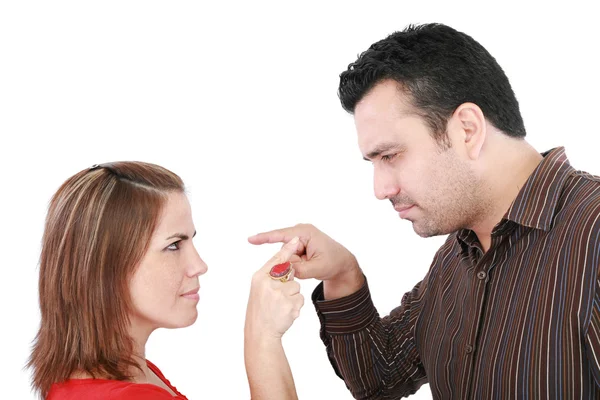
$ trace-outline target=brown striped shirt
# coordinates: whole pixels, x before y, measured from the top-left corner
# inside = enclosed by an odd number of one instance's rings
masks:
[[[329,301],[323,301],[322,284],[313,292],[313,301],[322,324],[321,336],[334,369],[357,399],[395,399],[414,393],[422,384],[429,382],[434,399],[600,399],[600,289],[598,276],[600,261],[600,178],[574,169],[569,163],[562,147],[548,152],[523,187],[500,223],[493,230],[490,250],[484,253],[474,233],[467,229],[452,234],[438,251],[425,278],[403,297],[401,305],[384,318],[380,318],[372,302],[367,283],[357,292],[347,297]]]

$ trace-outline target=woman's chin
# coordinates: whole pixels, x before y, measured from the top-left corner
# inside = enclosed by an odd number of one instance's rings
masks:
[[[194,324],[198,317],[198,313],[196,309],[194,309],[194,311],[184,318],[182,318],[174,323],[172,327],[169,327],[175,329],[188,327]]]

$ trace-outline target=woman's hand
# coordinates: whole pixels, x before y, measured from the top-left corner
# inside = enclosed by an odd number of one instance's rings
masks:
[[[299,315],[304,299],[300,292],[300,285],[293,280],[293,269],[287,282],[272,279],[269,274],[272,267],[290,260],[296,253],[300,240],[296,237],[286,243],[278,253],[253,275],[246,316],[244,352],[246,370],[250,387],[251,396],[252,400],[297,400],[297,395],[291,370],[284,351],[281,338]]]
[[[304,298],[300,292],[300,286],[294,279],[293,269],[287,282],[272,279],[269,275],[271,268],[277,264],[287,262],[295,254],[299,244],[298,238],[294,238],[283,246],[265,265],[254,274],[252,281],[246,316],[245,334],[254,337],[261,337],[266,340],[273,339],[280,339],[297,318],[304,303]]]

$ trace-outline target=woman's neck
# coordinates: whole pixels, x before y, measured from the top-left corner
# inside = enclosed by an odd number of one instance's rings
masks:
[[[138,323],[132,321],[129,331],[129,335],[133,342],[132,359],[140,368],[132,367],[127,371],[127,375],[131,377],[131,381],[138,383],[152,383],[154,375],[150,370],[146,362],[145,353],[145,347],[150,335],[154,330],[144,324]],[[110,377],[99,375],[96,373],[93,375],[87,371],[77,370],[72,373],[69,378],[72,379],[110,379]]]
[[[133,360],[138,364],[141,369],[133,368],[135,369],[130,373],[134,381],[138,383],[147,383],[151,382],[151,377],[154,376],[147,366],[145,355],[145,347],[149,337],[155,328],[136,320],[135,318],[132,318],[130,323],[129,334],[133,343]]]

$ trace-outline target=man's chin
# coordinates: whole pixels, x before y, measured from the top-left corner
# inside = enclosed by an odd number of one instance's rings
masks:
[[[414,232],[419,236],[423,238],[427,238],[437,236],[444,235],[447,234],[443,232],[438,229],[433,228],[435,227],[424,226],[421,224],[415,221],[411,220],[413,227]]]

